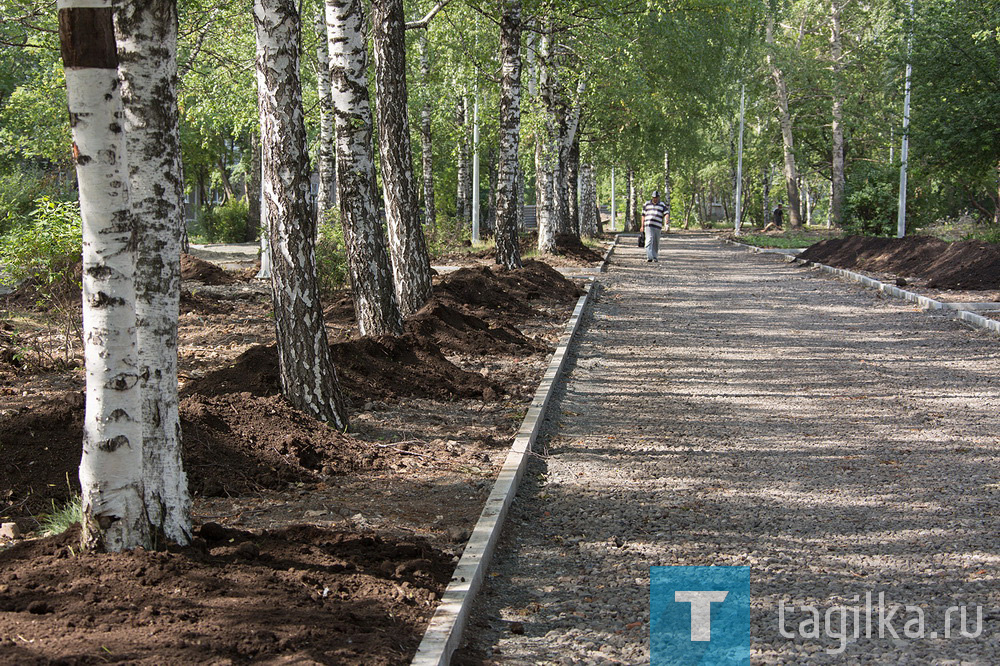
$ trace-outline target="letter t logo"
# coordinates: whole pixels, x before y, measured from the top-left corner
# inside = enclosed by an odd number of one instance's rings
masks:
[[[711,602],[723,602],[728,595],[728,591],[675,591],[675,602],[687,602],[691,604],[691,641],[711,641]]]

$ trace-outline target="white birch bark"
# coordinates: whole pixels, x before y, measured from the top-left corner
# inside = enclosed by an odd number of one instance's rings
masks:
[[[767,55],[767,62],[771,76],[775,84],[779,124],[781,129],[783,144],[783,161],[785,182],[788,199],[788,222],[790,227],[797,228],[802,226],[800,197],[797,184],[798,176],[794,151],[794,143],[792,123],[788,103],[788,91],[784,73],[777,64],[774,57],[773,17],[769,16],[766,23],[766,43],[771,47]]]
[[[539,38],[537,57],[538,81],[538,91],[545,118],[544,126],[539,129],[536,139],[535,154],[536,180],[536,214],[538,230],[538,250],[541,254],[554,252],[556,246],[555,239],[558,232],[558,186],[557,177],[559,158],[558,130],[555,117],[555,96],[553,72],[551,35],[546,30]]]
[[[422,181],[424,204],[424,224],[429,228],[433,228],[436,223],[436,212],[433,173],[432,110],[432,100],[429,92],[430,78],[430,59],[427,30],[423,30],[420,39],[420,56],[421,76],[423,84],[422,96],[420,133],[421,137],[421,151]]]
[[[581,178],[581,222],[580,226],[581,236],[592,237],[598,233],[598,209],[596,181],[594,168],[592,164],[582,164],[580,172]]]
[[[662,200],[666,205],[667,209],[666,218],[664,222],[664,231],[669,231],[672,206],[671,182],[669,156],[669,151],[664,149],[664,187]]]
[[[471,222],[471,203],[468,198],[471,184],[471,177],[469,173],[468,119],[468,107],[467,98],[463,95],[456,101],[456,119],[459,137],[457,154],[456,217],[460,223]]]
[[[405,23],[402,0],[374,0],[372,7],[373,40],[376,71],[376,87],[379,154],[387,222],[390,252],[399,307],[404,316],[414,313],[428,301],[432,293],[431,268],[426,243],[418,213],[407,105],[405,46]]]
[[[395,335],[402,332],[402,319],[394,285],[388,250],[386,234],[377,213],[376,202],[377,193],[372,135],[373,125],[368,84],[367,55],[363,9],[360,0],[326,0],[326,19],[331,69],[332,91],[336,124],[338,193],[354,304],[360,332],[363,336],[380,335]]]
[[[843,94],[842,83],[843,55],[840,18],[842,9],[840,0],[831,0],[831,47],[833,82],[832,107],[832,181],[831,186],[830,225],[838,227],[843,223],[845,188],[845,162],[843,116]]]
[[[521,36],[521,0],[505,0],[501,20],[501,79],[500,102],[500,151],[496,198],[497,210],[496,239],[496,262],[511,269],[522,267],[518,241],[519,219],[517,188],[519,141],[520,128],[521,68],[520,44]]]
[[[112,552],[150,546],[150,531],[144,505],[143,478],[142,413],[135,325],[134,254],[135,230],[129,195],[129,180],[111,1],[59,2],[60,36],[83,226],[83,329],[86,387],[83,451],[79,470],[83,508],[83,548]]]
[[[130,174],[130,196],[138,227],[135,283],[138,351],[142,402],[145,504],[150,524],[167,538],[182,545],[191,542],[191,501],[182,461],[177,368],[177,334],[181,279],[180,274],[181,232],[184,224],[183,188],[176,88],[177,0],[134,0],[122,3],[115,16]]]
[[[316,280],[315,239],[315,221],[309,201],[310,186],[299,68],[299,50],[301,23],[294,0],[254,0],[254,14],[257,42],[258,102],[261,120],[262,158],[262,180],[271,254],[272,291],[281,383],[284,396],[295,407],[342,430],[348,426],[347,414],[330,354]]]
[[[318,175],[317,210],[317,222],[320,226],[328,221],[328,213],[336,204],[335,123],[333,108],[331,75],[328,42],[323,8],[321,7],[315,18],[315,28],[318,36],[316,49],[317,59],[317,83],[319,118]]]

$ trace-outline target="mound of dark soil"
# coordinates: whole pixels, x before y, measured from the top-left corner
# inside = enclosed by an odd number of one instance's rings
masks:
[[[508,285],[499,279],[497,272],[488,267],[465,267],[443,276],[435,287],[435,295],[442,303],[454,308],[465,308],[476,316],[489,321],[499,315],[508,320],[513,317],[525,318],[541,314],[523,299],[508,291]]]
[[[409,396],[446,399],[475,398],[495,399],[501,389],[480,375],[462,370],[447,359],[435,345],[411,335],[398,337],[387,336],[364,338],[331,345],[330,349],[342,389],[353,404],[360,405],[367,401]],[[214,372],[188,385],[183,392],[184,396],[199,395],[210,397],[245,391],[254,396],[276,396],[281,392],[276,346],[254,346],[245,352],[230,366]]]
[[[236,278],[223,269],[216,265],[189,254],[182,253],[180,263],[182,279],[198,281],[210,285],[226,285],[236,282]]]
[[[19,285],[10,293],[0,297],[0,307],[13,310],[25,310],[31,312],[49,312],[54,308],[79,310],[82,306],[82,261],[78,261],[69,269],[66,280],[60,280],[50,283],[38,277],[27,280]]]
[[[184,399],[180,406],[183,435],[184,463],[192,490],[206,496],[241,495],[264,488],[279,489],[288,483],[315,481],[321,477],[371,467],[379,453],[369,444],[346,435],[294,409],[280,395],[255,396],[245,391],[213,396],[193,395]]]
[[[0,417],[0,478],[3,482],[0,499],[0,516],[9,517],[47,513],[53,511],[53,502],[57,505],[64,503],[73,492],[79,492],[78,471],[82,450],[84,406],[84,393],[72,392],[29,409]]]
[[[812,246],[798,256],[802,259],[851,270],[891,273],[901,276],[926,279],[928,287],[937,289],[980,290],[1000,289],[1000,245],[975,241],[966,241],[950,243],[931,237],[915,236],[900,239],[851,236],[846,238],[824,240]]]
[[[405,321],[405,331],[419,339],[431,340],[439,347],[455,353],[487,356],[498,353],[519,354],[548,351],[549,345],[527,337],[514,327],[507,325],[492,327],[482,319],[466,312],[444,304],[436,299],[432,300]]]
[[[576,259],[584,263],[597,263],[602,260],[602,256],[590,248],[583,244],[580,238],[572,234],[560,234],[555,237],[555,254]]]
[[[188,313],[209,314],[207,315],[229,314],[235,311],[237,308],[232,302],[216,298],[211,298],[196,291],[193,292],[187,289],[182,289],[180,297],[180,313],[184,314]]]
[[[299,526],[255,535],[208,523],[192,547],[108,555],[78,554],[79,534],[75,529],[57,537],[20,543],[0,553],[3,584],[0,588],[0,664],[83,663],[177,664],[216,663],[360,663],[377,665],[406,663],[416,647],[435,600],[439,598],[453,570],[452,558],[419,539],[398,540],[348,531]]]
[[[255,396],[245,390],[212,396],[192,395],[181,401],[180,412],[183,435],[183,459],[192,492],[208,496],[239,495],[265,488],[278,489],[291,482],[306,482],[375,465],[382,451],[367,443],[345,435],[292,408],[278,395]],[[3,453],[0,474],[7,497],[0,497],[0,517],[47,513],[80,490],[77,474],[82,448],[84,405],[84,394],[75,392],[36,407],[0,419]]]

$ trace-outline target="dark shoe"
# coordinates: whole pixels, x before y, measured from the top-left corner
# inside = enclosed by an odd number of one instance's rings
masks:
[[[647,263],[649,263],[653,262],[653,260],[647,258]]]

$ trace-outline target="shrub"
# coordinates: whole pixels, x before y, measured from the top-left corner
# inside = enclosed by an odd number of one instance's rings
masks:
[[[242,242],[246,239],[249,212],[246,199],[233,199],[223,204],[210,208],[206,208],[201,221],[202,229],[206,242],[219,243]]]
[[[845,191],[846,199],[844,228],[848,233],[872,236],[894,236],[897,228],[899,181],[899,171],[897,167],[863,163],[855,165],[848,174]]]
[[[346,249],[342,228],[338,221],[339,216],[336,210],[328,211],[326,222],[320,225],[316,247],[317,276],[320,292],[329,294],[345,287],[349,283]]]
[[[29,212],[26,222],[15,227],[0,239],[0,261],[4,266],[5,274],[16,283],[31,279],[35,281],[40,293],[51,294],[66,286],[79,287],[79,280],[74,271],[82,256],[82,225],[79,205],[77,201],[66,202],[54,201],[46,196],[34,201],[34,208]]]

